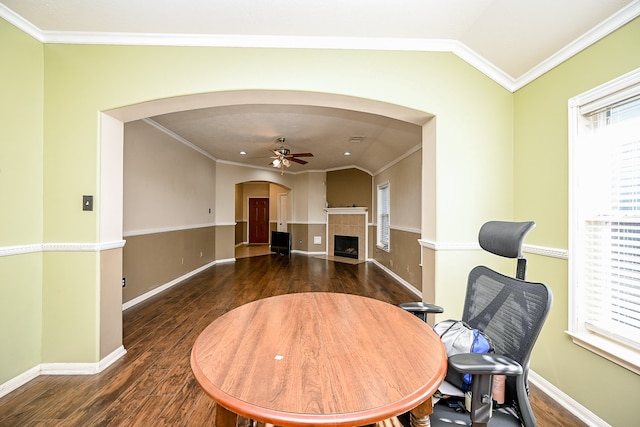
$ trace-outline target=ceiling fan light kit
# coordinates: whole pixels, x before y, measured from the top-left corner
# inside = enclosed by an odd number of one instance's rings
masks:
[[[270,163],[273,167],[283,169],[283,167],[290,167],[292,161],[304,165],[308,163],[307,161],[299,159],[298,157],[313,157],[313,153],[296,153],[292,154],[289,149],[284,147],[285,138],[280,136],[277,140],[280,145],[280,147],[270,151],[275,155],[270,158],[275,159]]]

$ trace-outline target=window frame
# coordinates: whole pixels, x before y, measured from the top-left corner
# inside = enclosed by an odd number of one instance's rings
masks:
[[[390,185],[389,181],[385,181],[377,186],[377,216],[377,228],[376,247],[387,252],[390,252],[390,205],[391,207],[390,198]],[[386,211],[387,224],[386,231],[386,243],[384,240],[384,232],[383,219],[384,211]],[[386,209],[383,209],[382,202],[383,204],[382,191],[387,191],[386,200]]]
[[[583,313],[586,309],[581,301],[585,300],[585,293],[579,279],[586,262],[580,259],[581,241],[580,231],[581,225],[579,212],[580,208],[578,184],[581,177],[580,172],[582,168],[581,153],[578,145],[589,136],[585,130],[588,115],[602,108],[616,104],[624,100],[640,94],[640,68],[588,91],[569,100],[569,257],[568,329],[567,334],[571,336],[574,343],[640,375],[640,348],[625,344],[618,340],[587,327],[587,321]]]

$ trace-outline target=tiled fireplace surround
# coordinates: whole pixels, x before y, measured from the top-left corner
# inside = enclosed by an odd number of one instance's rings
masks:
[[[327,236],[326,240],[327,244],[327,255],[333,256],[334,252],[334,235],[354,236],[358,236],[358,260],[365,260],[368,258],[367,249],[368,244],[367,239],[367,231],[368,215],[367,208],[361,207],[355,207],[351,208],[327,208]]]

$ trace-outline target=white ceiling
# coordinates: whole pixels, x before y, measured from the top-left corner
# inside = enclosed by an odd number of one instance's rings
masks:
[[[287,47],[384,49],[393,50],[443,50],[453,52],[510,90],[516,89],[640,14],[640,0],[272,0],[266,1],[246,0],[0,0],[0,16],[45,43],[91,43]],[[294,152],[314,152],[307,167],[315,170],[355,165],[373,173],[420,143],[420,128],[383,117],[344,110],[316,107],[254,105],[215,108],[170,114],[153,118],[154,122],[217,159],[259,165],[268,162],[268,149],[277,146],[276,137],[286,136],[286,145]],[[346,143],[351,136],[366,136],[362,144]],[[353,154],[348,158],[342,154],[348,149]],[[303,170],[295,164],[290,170]],[[240,149],[249,153],[240,157]]]
[[[309,163],[303,166],[293,162],[287,170],[291,172],[310,170],[328,170],[354,166],[373,174],[406,155],[420,148],[422,131],[420,126],[383,116],[343,109],[316,106],[265,104],[261,105],[240,105],[216,107],[172,113],[153,117],[148,120],[150,124],[176,135],[210,154],[215,159],[261,167],[267,167],[273,155],[270,151],[279,147],[278,138],[285,137],[285,146],[293,153],[313,153],[313,157],[301,158]],[[351,142],[352,137],[362,137],[362,142]]]

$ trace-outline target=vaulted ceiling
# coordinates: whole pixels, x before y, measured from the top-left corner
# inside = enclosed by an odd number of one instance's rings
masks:
[[[379,49],[398,50],[451,51],[510,90],[515,90],[640,14],[640,0],[321,0],[215,0],[150,1],[146,0],[60,0],[52,1],[0,0],[0,16],[45,43],[87,43],[280,47]],[[308,159],[311,169],[320,170],[356,165],[372,173],[420,144],[420,127],[381,116],[325,107],[245,105],[187,111],[155,117],[149,123],[206,152],[213,158],[263,167],[270,159],[269,149],[277,148],[277,137],[283,136],[292,152],[313,152],[315,157]],[[255,150],[242,156],[243,144],[252,146]],[[365,137],[364,143],[348,141],[357,136]],[[297,163],[290,171],[303,170]]]

